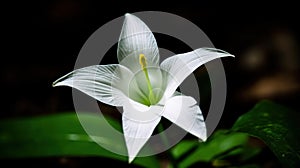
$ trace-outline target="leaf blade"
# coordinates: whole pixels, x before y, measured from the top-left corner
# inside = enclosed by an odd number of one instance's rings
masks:
[[[300,128],[297,119],[299,118],[299,114],[296,113],[287,108],[269,101],[264,100],[259,103],[251,110],[247,113],[241,116],[235,123],[232,128],[233,131],[248,133],[249,135],[257,137],[265,142],[278,158],[283,165],[288,165],[291,167],[300,167],[300,153],[299,136]]]
[[[107,139],[104,137],[93,137],[93,139],[89,136],[81,126],[76,113],[66,113],[62,114],[58,114],[40,117],[9,119],[0,121],[0,159],[10,159],[50,157],[64,156],[68,156],[72,157],[76,156],[93,157],[102,157],[115,159],[123,161],[127,164],[128,160],[127,156],[118,155],[107,150],[98,145],[94,140],[96,139],[99,143],[112,143],[107,145],[111,145],[117,148],[125,148],[125,144],[118,139],[113,140]],[[155,157],[144,157],[142,158],[138,158],[132,163],[145,167],[157,167],[158,163]],[[95,114],[87,114],[79,114],[81,119],[88,121],[97,128],[101,128],[102,124]],[[110,124],[119,130],[121,130],[120,124],[114,120],[106,117]]]

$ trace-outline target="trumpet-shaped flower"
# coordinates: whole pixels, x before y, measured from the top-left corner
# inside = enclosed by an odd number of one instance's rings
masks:
[[[179,86],[187,76],[200,66],[214,59],[233,55],[221,50],[213,48],[200,48],[187,53],[175,55],[159,63],[159,50],[154,36],[145,23],[135,16],[130,14],[126,14],[118,43],[117,55],[119,64],[101,65],[95,65],[75,70],[64,76],[53,83],[53,86],[69,86],[77,89],[101,102],[114,106],[123,106],[122,121],[123,130],[129,158],[129,163],[133,160],[150,137],[162,117],[166,118],[188,132],[194,135],[204,142],[207,139],[205,123],[200,109],[195,100],[191,97],[183,95],[176,91]]]

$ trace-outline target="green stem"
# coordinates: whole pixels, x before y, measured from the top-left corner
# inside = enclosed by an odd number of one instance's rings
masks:
[[[163,132],[164,131],[164,127],[163,127],[162,123],[159,123],[157,128],[159,133],[160,133],[160,136],[165,146],[169,146],[169,143],[167,137]]]
[[[161,122],[158,125],[157,129],[159,133],[163,143],[165,146],[169,146],[170,145],[167,137],[164,133],[163,130],[164,132],[164,128]],[[178,166],[177,167],[177,162],[172,153],[170,149],[168,150],[167,151],[168,155],[173,168],[177,168]]]

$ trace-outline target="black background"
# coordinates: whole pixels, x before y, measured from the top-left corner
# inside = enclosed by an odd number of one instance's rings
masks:
[[[287,106],[298,111],[299,89],[298,73],[299,69],[299,39],[298,10],[295,5],[286,1],[277,3],[246,2],[234,3],[221,3],[204,1],[179,3],[175,2],[163,4],[158,2],[150,1],[128,2],[124,1],[120,2],[116,1],[107,2],[84,0],[75,1],[71,0],[47,1],[15,1],[5,2],[1,5],[3,9],[1,23],[2,35],[1,72],[1,103],[0,118],[7,118],[37,116],[73,110],[72,93],[71,88],[65,87],[52,88],[52,82],[61,76],[73,70],[77,56],[83,44],[92,33],[107,22],[128,13],[143,11],[161,11],[173,13],[192,21],[204,31],[216,47],[234,54],[236,58],[222,59],[227,76],[228,86],[228,92],[225,110],[219,128],[229,128],[238,116],[248,111],[261,99],[269,99]],[[294,86],[289,89],[277,93],[276,89],[269,95],[259,95],[252,94],[252,87],[262,79],[275,76],[280,73],[283,78],[279,78],[277,82],[282,83],[279,87]],[[290,65],[282,65],[286,54],[277,48],[274,40],[278,34],[293,39],[292,47],[295,53]],[[248,64],[244,64],[248,52],[256,48],[264,54],[262,64],[254,64],[252,69],[247,68]],[[158,36],[158,45],[165,47],[178,53],[187,52],[186,46],[173,45],[170,41]],[[201,104],[204,111],[208,109],[209,104]],[[271,86],[273,82],[266,83],[265,87]]]

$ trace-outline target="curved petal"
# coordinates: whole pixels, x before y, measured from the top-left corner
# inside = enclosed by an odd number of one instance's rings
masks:
[[[69,86],[79,90],[84,93],[92,97],[101,102],[114,106],[122,106],[127,98],[121,90],[128,90],[128,82],[133,76],[129,70],[125,67],[117,64],[113,64],[111,65],[97,65],[86,67],[79,69],[75,70],[60,78],[53,83],[53,86]]]
[[[146,108],[142,106],[137,106],[134,104],[129,104],[124,106],[124,111],[122,117],[122,121],[124,136],[128,152],[129,159],[129,163],[130,162],[134,159],[145,144],[152,134],[155,128],[159,122],[161,118],[161,116],[156,112],[158,111],[162,111],[162,107],[158,106],[152,106],[148,108]],[[142,111],[142,110],[146,110],[147,111]]]
[[[168,58],[161,63],[161,69],[162,69],[170,73],[172,76],[169,77],[168,81],[168,85],[166,90],[165,93],[166,98],[172,96],[175,91],[180,84],[182,83],[184,79],[200,66],[208,62],[217,58],[225,57],[230,56],[234,57],[234,55],[233,55],[221,50],[213,48],[200,48],[191,52],[176,55]]]
[[[166,118],[180,127],[204,141],[207,139],[206,130],[206,126],[200,109],[196,102],[192,97],[186,96],[175,96],[168,100],[166,103],[162,116]]]
[[[118,44],[117,55],[119,63],[129,68],[134,72],[135,72],[141,69],[139,62],[139,55],[144,54],[146,58],[148,66],[159,66],[159,52],[155,38],[151,31],[144,22],[139,19],[139,18],[135,16],[130,14],[125,14],[125,18],[119,39]]]

